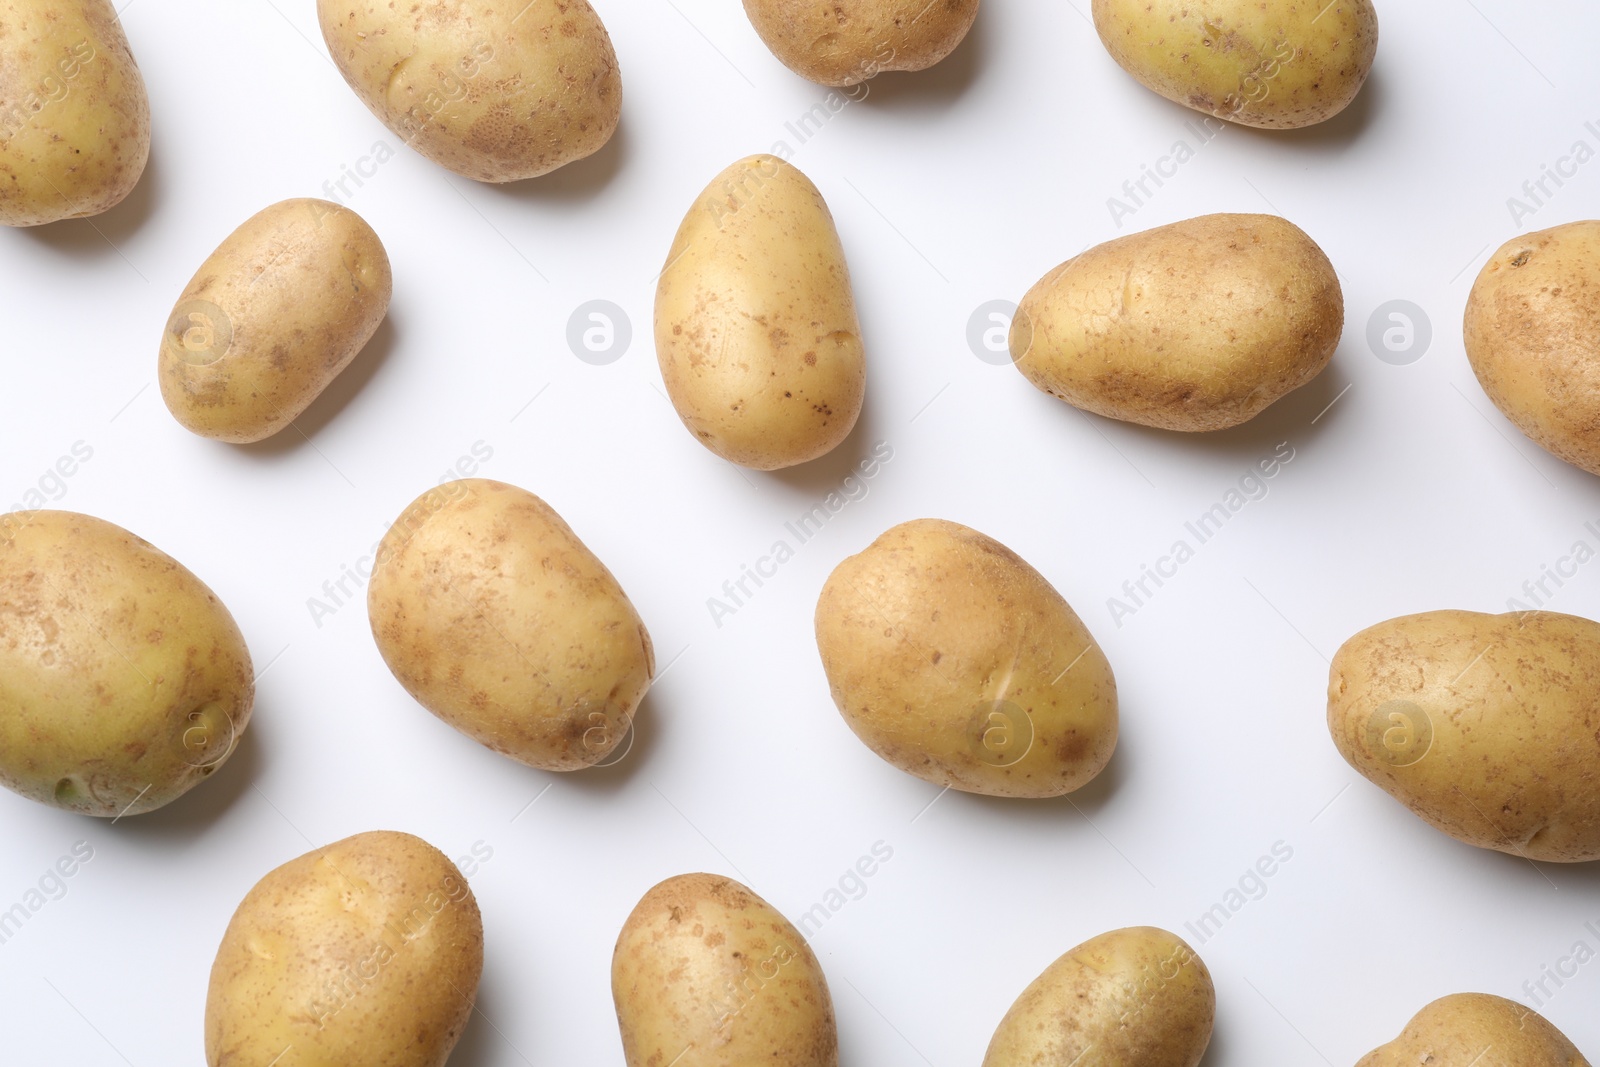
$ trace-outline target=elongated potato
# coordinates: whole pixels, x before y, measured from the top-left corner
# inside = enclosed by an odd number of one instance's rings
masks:
[[[1182,939],[1162,929],[1143,927],[1108,932],[1072,949],[1049,966],[1019,997],[996,1029],[981,1067],[1197,1067],[1204,1055],[1213,1032],[1216,998],[1211,976],[1204,963]]]
[[[331,56],[356,95],[383,124],[428,159],[463,176],[484,182],[505,183],[540,176],[598,151],[612,137],[621,116],[622,88],[616,54],[603,22],[587,0],[452,0],[404,5],[378,0],[317,0],[319,22]]]
[[[146,88],[111,0],[0,0],[0,225],[31,226],[104,213],[124,200],[143,175],[150,149],[151,120]]]
[[[852,730],[870,748],[894,767],[938,785],[995,796],[1040,798],[1063,795],[1087,784],[1110,762],[1118,727],[1116,688],[1109,663],[1083,623],[1045,578],[1009,549],[985,535],[950,521],[926,519],[898,525],[835,569],[824,586],[815,613],[816,638],[834,702]]]
[[[206,1064],[214,1067],[443,1067],[471,1015],[483,965],[483,930],[479,907],[461,871],[437,849],[410,834],[381,831],[358,834],[291,860],[264,876],[244,898],[226,929],[211,971],[205,1014]]]
[[[599,763],[624,739],[654,672],[653,648],[645,626],[615,578],[552,508],[525,489],[486,479],[466,479],[428,490],[408,507],[381,542],[368,596],[369,619],[378,649],[396,678],[418,702],[450,725],[497,752],[544,770],[571,771]]]
[[[1034,386],[1081,409],[1111,418],[1163,429],[1196,432],[1224,429],[1249,421],[1270,404],[1315,378],[1331,360],[1343,332],[1344,308],[1341,288],[1331,263],[1309,236],[1288,221],[1268,215],[1209,215],[1119,238],[1088,250],[1048,274],[1024,297],[1009,339],[1016,366]]]
[[[386,315],[392,292],[391,266],[380,239],[358,214],[332,202],[301,198],[275,204],[254,215],[231,234],[199,268],[174,307],[163,336],[157,375],[166,405],[182,426],[201,436],[240,444],[262,440],[289,426],[365,346]]]
[[[799,170],[772,156],[752,156],[729,167],[707,187],[680,226],[659,282],[654,312],[657,355],[668,394],[681,419],[699,441],[718,456],[745,467],[769,470],[800,464],[829,452],[848,436],[863,408],[865,360],[848,268],[833,219],[819,191]]]
[[[1374,64],[1378,39],[1378,18],[1371,0],[1210,0],[1204,7],[1181,0],[1092,0],[1092,14],[1101,39],[1116,62],[1148,88],[1174,102],[1243,125],[1271,129],[1304,127],[1322,122],[1344,110],[1360,92]]]
[[[1545,862],[1600,860],[1600,624],[1577,617],[1537,611],[1492,615],[1460,611],[1439,611],[1388,620],[1355,635],[1341,647],[1331,664],[1327,721],[1336,747],[1352,766],[1436,828],[1468,844]]]
[[[836,1026],[831,997],[819,963],[799,931],[772,906],[737,881],[709,874],[689,874],[668,879],[647,892],[625,922],[615,948],[612,965],[612,987],[627,1067],[665,1067],[692,1050],[692,1062],[701,1067],[837,1067],[839,1060]]]
[[[823,5],[807,0],[744,0],[744,8],[754,28],[775,56],[798,75],[819,84],[842,87],[858,84],[886,71],[921,71],[943,60],[963,41],[977,16],[980,0],[837,0]]]
[[[72,512],[34,511],[0,516],[0,783],[27,797],[71,811],[112,818],[152,811],[176,799],[217,770],[231,754],[251,719],[255,677],[245,641],[228,610],[199,578],[157,548],[112,523]]]
[[[1355,1067],[1589,1067],[1589,1063],[1561,1032],[1538,1013],[1515,1002],[1487,994],[1455,994],[1432,1002],[1416,1015],[1398,1038],[1363,1057]]]
[[[1489,398],[1521,431],[1552,454],[1592,474],[1600,474],[1600,220],[1570,223],[1513,239],[1493,254],[1474,283],[1465,314],[1464,331],[1466,351],[1475,373]]]

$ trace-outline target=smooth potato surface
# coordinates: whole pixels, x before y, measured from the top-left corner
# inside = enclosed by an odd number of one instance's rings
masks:
[[[385,662],[410,694],[438,717],[491,749],[538,768],[557,771],[581,769],[601,761],[624,739],[654,673],[653,648],[645,626],[615,578],[552,508],[525,489],[486,479],[467,479],[428,490],[406,510],[383,539],[369,589],[368,608],[373,634]]]
[[[1501,247],[1488,261],[1474,284],[1465,313],[1464,334],[1468,358],[1484,390],[1497,407],[1531,439],[1556,456],[1592,474],[1600,474],[1600,221],[1581,221],[1522,236]]]
[[[1034,386],[1088,412],[1156,428],[1192,432],[1224,429],[1249,421],[1272,403],[1315,378],[1331,360],[1343,331],[1344,307],[1339,280],[1322,250],[1299,227],[1273,215],[1209,215],[1119,238],[1092,248],[1050,272],[1023,298],[1009,339],[1016,366]]]
[[[1148,88],[1177,103],[1243,125],[1271,129],[1300,128],[1325,121],[1347,108],[1364,85],[1375,60],[1378,38],[1378,16],[1370,0],[1213,0],[1202,7],[1182,0],[1092,0],[1093,18],[1101,39],[1116,62]]]
[[[1561,1032],[1536,1012],[1513,1001],[1485,994],[1457,994],[1434,1001],[1416,1015],[1398,1038],[1363,1057],[1355,1067],[1589,1067],[1589,1063]]]
[[[840,0],[822,5],[809,0],[744,0],[745,10],[754,28],[777,58],[797,74],[819,84],[842,87],[858,84],[884,71],[920,71],[940,62],[962,42],[977,16],[979,0]]]
[[[622,87],[616,54],[603,22],[587,0],[439,0],[425,4],[398,5],[381,0],[317,0],[320,25],[334,62],[359,98],[382,123],[428,159],[468,178],[500,184],[540,176],[595,153],[610,140],[620,118]]]
[[[849,726],[866,745],[893,766],[938,785],[996,796],[1042,798],[1073,792],[1094,778],[1112,758],[1118,730],[1116,687],[1109,663],[1080,618],[1043,576],[1000,542],[951,521],[925,519],[898,525],[832,571],[815,610],[815,635],[834,701]]]
[[[1078,946],[1054,962],[1018,998],[995,1031],[981,1067],[1195,1067],[1202,1060],[1212,1035],[1216,1002],[1212,979],[1203,961],[1183,940],[1162,929],[1143,927],[1112,931]]]
[[[865,386],[865,358],[848,267],[833,219],[819,191],[799,170],[772,156],[752,156],[729,167],[705,189],[680,226],[659,281],[655,307],[655,335],[658,359],[668,394],[683,423],[705,447],[730,462],[770,471],[812,460],[832,450],[849,435],[862,409]]]
[[[313,199],[294,199],[270,206],[240,225],[202,265],[177,301],[163,335],[157,374],[164,400],[178,422],[197,435],[235,443],[256,442],[287,428],[361,351],[382,322],[392,295],[391,265],[380,239],[358,214],[334,203]]]
[[[663,1067],[679,1057],[700,1067],[838,1067],[839,1053],[833,1005],[819,962],[797,929],[769,904],[737,881],[709,874],[689,874],[667,879],[645,894],[626,921],[614,949],[612,987],[627,1067]]]
[[[1491,615],[1460,611],[1439,611],[1388,620],[1355,635],[1340,648],[1331,663],[1327,722],[1337,748],[1353,767],[1438,829],[1466,843],[1539,861],[1574,862],[1600,859],[1600,623],[1545,611]]]
[[[206,1067],[443,1067],[472,1013],[483,964],[483,928],[478,904],[460,870],[436,848],[409,834],[381,831],[359,834],[296,858],[268,873],[247,894],[228,925],[212,967],[205,1011]]]
[[[114,818],[151,811],[174,800],[214,772],[230,756],[251,718],[255,678],[245,641],[228,610],[200,579],[162,551],[110,522],[70,512],[36,511],[0,516],[0,783],[31,799],[84,814]]]
[[[125,199],[142,176],[150,150],[151,120],[146,88],[111,0],[0,0],[0,225],[32,226],[104,213]]]

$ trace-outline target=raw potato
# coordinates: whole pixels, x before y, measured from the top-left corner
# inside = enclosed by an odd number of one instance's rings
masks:
[[[442,720],[488,747],[531,766],[552,771],[574,770],[598,764],[623,740],[654,673],[653,647],[645,626],[615,578],[550,506],[526,490],[484,478],[448,482],[423,494],[403,513],[382,541],[369,588],[368,609],[373,635],[386,664],[409,693]]]
[[[483,962],[483,931],[479,908],[463,874],[448,858],[426,842],[403,832],[361,833],[292,860],[265,875],[243,899],[228,926],[211,971],[205,1016],[206,1064],[213,1067],[443,1067],[472,1013]]]
[[[1117,63],[1142,84],[1169,100],[1208,114],[1248,126],[1271,129],[1293,129],[1324,122],[1344,110],[1356,97],[1372,69],[1378,42],[1378,19],[1371,0],[1214,0],[1201,7],[1184,0],[1092,0],[1093,17],[1103,43]]]
[[[615,947],[612,965],[612,987],[627,1067],[666,1067],[692,1048],[694,1054],[681,1062],[697,1067],[837,1067],[839,1060],[835,1019],[830,994],[819,963],[800,932],[772,906],[737,881],[709,874],[687,874],[665,880],[647,892],[626,920]]]
[[[1112,418],[1161,429],[1196,432],[1225,429],[1247,422],[1276,400],[1313,380],[1331,360],[1342,335],[1345,308],[1338,278],[1323,251],[1299,228],[1277,216],[1220,214],[1200,217],[1112,240],[1087,251],[1051,271],[1026,294],[1011,328],[1010,348],[1017,367],[1034,386],[1081,409]]]
[[[744,0],[745,11],[757,32],[776,57],[798,75],[819,84],[840,87],[858,84],[884,71],[921,71],[943,60],[962,42],[976,19],[980,0],[838,0],[824,5],[808,0]]]
[[[157,372],[163,398],[178,422],[197,435],[235,443],[257,442],[287,428],[360,352],[383,321],[392,295],[391,265],[380,239],[359,215],[339,205],[316,199],[295,199],[269,206],[236,229],[198,269],[172,311],[162,341]]]
[[[865,360],[848,268],[833,219],[819,191],[799,170],[771,155],[744,158],[723,172],[706,188],[679,228],[659,282],[654,314],[657,352],[666,389],[682,421],[701,443],[724,459],[753,469],[774,470],[816,459],[841,443],[854,427],[864,400]]]
[[[1504,245],[1486,264],[1474,285],[1465,314],[1465,346],[1471,364],[1486,394],[1519,429],[1550,453],[1593,474],[1600,474],[1600,221],[1581,221],[1522,236]]]
[[[611,137],[620,119],[622,88],[616,54],[601,18],[587,0],[442,0],[434,3],[397,5],[386,0],[317,0],[320,26],[332,57],[357,96],[383,124],[428,159],[468,178],[500,184],[543,175],[598,151]]]
[[[1210,974],[1201,958],[1180,938],[1163,930],[1142,926],[1105,933],[1069,951],[1050,966],[1024,991],[1002,1020],[992,1039],[981,1067],[1197,1067],[1208,1047],[1214,1024],[1215,994]]]
[[[149,156],[151,125],[146,88],[111,0],[0,0],[0,225],[32,226],[104,213],[125,199],[140,179]]]
[[[1331,664],[1327,722],[1338,750],[1353,767],[1439,830],[1466,843],[1538,861],[1576,862],[1600,859],[1600,624],[1577,617],[1536,611],[1491,615],[1460,611],[1439,611],[1389,620],[1355,635],[1341,647]]]
[[[1079,617],[1046,579],[1008,548],[983,534],[950,521],[923,519],[896,526],[833,571],[823,588],[815,613],[816,638],[834,702],[851,728],[870,749],[897,768],[938,785],[995,796],[1041,798],[1063,795],[1086,785],[1110,762],[1118,732],[1116,688],[1110,665]]]
[[[1363,1057],[1355,1067],[1589,1067],[1589,1063],[1563,1034],[1539,1014],[1515,1002],[1487,994],[1457,994],[1434,1001],[1415,1016],[1398,1038]]]
[[[0,783],[31,799],[79,813],[112,818],[152,811],[176,799],[214,772],[230,756],[251,719],[255,675],[243,637],[229,612],[205,584],[171,557],[122,528],[91,516],[59,511],[33,511],[0,516]]]

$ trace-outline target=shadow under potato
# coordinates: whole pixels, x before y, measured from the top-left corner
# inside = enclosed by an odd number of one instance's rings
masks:
[[[232,754],[207,777],[171,803],[148,813],[103,822],[113,831],[149,841],[158,841],[187,846],[222,818],[256,782],[261,768],[260,749],[254,735],[257,728],[253,714],[252,722],[240,737]]]
[[[31,239],[75,260],[102,260],[108,258],[127,258],[121,247],[137,233],[154,212],[160,195],[160,168],[157,151],[153,148],[140,180],[126,198],[108,211],[87,218],[69,219],[38,226],[19,228]],[[137,273],[139,267],[128,260]]]
[[[887,110],[907,110],[949,106],[966,93],[979,78],[990,57],[986,29],[988,5],[980,4],[976,19],[965,38],[951,53],[938,63],[921,71],[885,71],[865,83],[870,88],[861,102]],[[858,88],[836,90],[854,95],[860,92]]]
[[[626,115],[604,147],[592,154],[541,176],[503,184],[479,183],[494,194],[530,203],[548,203],[558,205],[570,205],[594,199],[608,187],[631,155]]]
[[[301,447],[337,416],[380,370],[398,346],[398,331],[391,315],[385,317],[366,345],[343,371],[316,397],[308,408],[288,426],[273,436],[254,443],[233,445],[247,455],[269,457],[283,454]]]
[[[1339,395],[1349,383],[1335,373],[1338,357],[1336,352],[1334,359],[1315,379],[1272,404],[1248,422],[1228,429],[1194,433],[1166,430],[1108,419],[1103,420],[1150,441],[1154,446],[1212,453],[1216,458],[1233,458],[1247,463],[1272,452],[1283,441],[1299,449],[1308,445],[1345,414],[1351,397]],[[1091,420],[1104,417],[1085,413]]]

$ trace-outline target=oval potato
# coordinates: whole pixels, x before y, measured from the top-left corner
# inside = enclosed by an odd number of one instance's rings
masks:
[[[426,842],[406,833],[381,831],[358,834],[289,861],[264,876],[242,900],[227,928],[211,969],[205,1014],[205,1046],[207,1067],[443,1067],[471,1015],[483,965],[483,929],[479,908],[464,876],[448,858]]]
[[[0,0],[0,199],[0,225],[31,226],[100,214],[123,202],[142,176],[150,151],[151,121],[145,85],[111,0]]]
[[[657,353],[667,393],[685,426],[713,453],[742,466],[768,471],[795,465],[828,453],[848,436],[861,412],[865,387],[865,360],[849,272],[833,219],[819,191],[799,170],[772,156],[752,156],[729,167],[706,188],[679,228],[658,285],[654,316]]]
[[[995,796],[1039,798],[1058,796],[1083,787],[1106,766],[1115,748],[1118,725],[1116,686],[1109,663],[1080,618],[1042,575],[997,540],[950,521],[924,519],[898,525],[833,570],[823,589],[814,615],[817,642],[834,701],[852,731],[879,756],[901,770],[938,785]]]
[[[74,812],[111,818],[151,811],[176,799],[217,770],[228,759],[251,719],[255,677],[245,641],[228,610],[199,578],[154,546],[112,523],[72,512],[34,511],[0,516],[0,783],[29,798]]]
[[[276,203],[251,217],[222,242],[191,279],[169,317],[158,360],[158,380],[168,409],[184,428],[204,437],[236,443],[256,442],[276,434],[294,421],[366,345],[386,315],[392,293],[391,265],[380,239],[359,215],[337,204],[313,198]]]
[[[1600,858],[1600,624],[1576,617],[1540,611],[1491,615],[1460,611],[1437,611],[1385,621],[1354,636],[1339,649],[1330,666],[1327,723],[1338,751],[1357,770],[1439,830],[1469,844],[1539,861],[1576,863]]]
[[[837,1067],[839,1060],[835,1017],[827,983],[817,959],[798,930],[772,906],[735,880],[708,874],[687,874],[665,880],[647,892],[626,920],[615,947],[612,965],[612,988],[627,1067],[664,1067],[692,1047],[695,1067]]]
[[[1226,429],[1247,422],[1272,403],[1315,378],[1331,360],[1343,333],[1343,294],[1331,263],[1309,236],[1288,221],[1268,215],[1208,215],[1115,239],[1085,252],[1048,273],[1024,298],[1011,329],[1010,346],[1017,368],[1036,387],[1079,408],[1103,416],[1161,429],[1196,432]]]
[[[1456,994],[1434,1001],[1416,1015],[1398,1038],[1363,1057],[1355,1067],[1414,1067],[1422,1063],[1432,1067],[1590,1067],[1588,1062],[1565,1036],[1538,1013],[1515,1002],[1487,994]]]
[[[401,6],[381,0],[317,0],[321,31],[339,70],[360,99],[385,126],[428,159],[456,173],[482,182],[505,183],[540,176],[595,153],[609,141],[620,120],[622,87],[616,54],[605,26],[588,0],[535,0],[498,3],[493,0],[458,0]]]
[[[1600,221],[1577,222],[1518,237],[1501,247],[1481,270],[1469,297],[1464,324],[1465,347],[1472,367],[1488,397],[1521,431],[1552,454],[1592,474],[1600,474]]]
[[[799,76],[820,84],[841,87],[859,84],[884,71],[921,71],[946,58],[964,39],[976,19],[980,0],[838,0],[826,5],[804,0],[744,0],[745,10],[755,30],[776,57]]]
[[[1378,19],[1370,0],[1212,0],[1202,7],[1182,0],[1092,0],[1093,19],[1103,43],[1115,61],[1143,85],[1171,101],[1242,125],[1270,129],[1295,129],[1323,122],[1343,111],[1357,96],[1373,67],[1378,41]]]
[[[525,489],[486,479],[466,479],[430,489],[408,507],[381,542],[367,600],[372,631],[383,659],[406,690],[437,717],[493,750],[534,767],[555,771],[577,770],[600,762],[623,740],[654,673],[653,647],[642,620],[614,577],[552,508]]]
[[[1213,1032],[1216,999],[1212,979],[1203,961],[1181,938],[1159,928],[1139,927],[1105,933],[1073,949],[1051,964],[1018,998],[995,1031],[981,1067],[1196,1067],[1203,1057]]]

